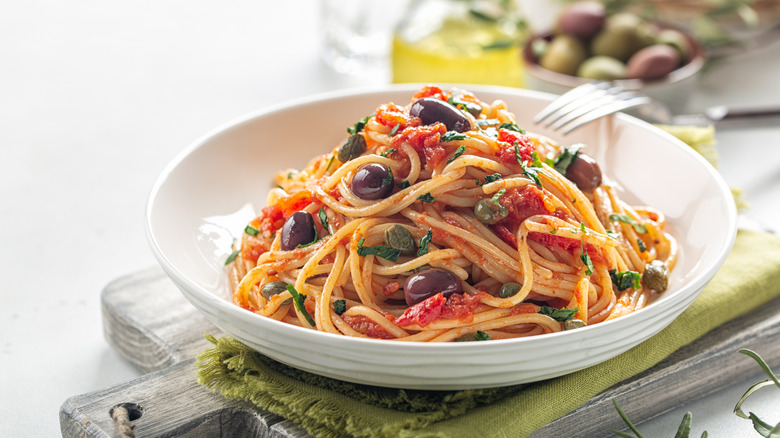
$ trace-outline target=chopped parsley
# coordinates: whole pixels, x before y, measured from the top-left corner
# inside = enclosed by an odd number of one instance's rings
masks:
[[[490,175],[485,176],[484,181],[485,182],[481,182],[478,180],[476,181],[476,185],[481,186],[498,180],[502,178],[502,175],[499,173],[495,173]]]
[[[304,304],[305,296],[301,294],[295,289],[293,285],[287,285],[287,289],[290,293],[292,295],[295,306],[303,315],[309,324],[313,327],[317,324],[309,313]]]
[[[506,193],[506,189],[502,188],[491,198],[491,202],[496,205],[499,205],[499,201],[500,197],[504,195]]]
[[[407,188],[410,186],[410,182],[408,180],[404,180],[397,183],[397,187],[402,190]]]
[[[646,226],[637,222],[632,218],[627,215],[614,213],[609,215],[609,221],[616,221],[624,223],[632,226],[637,233],[644,234],[648,232]]]
[[[455,131],[446,131],[440,138],[440,142],[447,142],[459,140],[464,140],[468,138],[468,136],[459,132]]]
[[[324,173],[327,173],[328,169],[329,169],[333,162],[336,156],[335,152],[331,157],[324,171]]]
[[[619,292],[630,288],[635,289],[641,288],[641,274],[637,272],[628,270],[629,271],[618,272],[615,268],[609,271],[612,282],[618,289]]]
[[[592,275],[594,267],[591,259],[588,253],[584,249],[584,243],[581,239],[580,258],[581,260],[586,267],[586,271],[585,272],[588,276]]]
[[[579,144],[574,145],[570,146],[563,149],[562,153],[555,158],[553,166],[557,171],[563,175],[565,175],[567,168],[577,159],[578,151],[585,145]]]
[[[538,187],[542,188],[542,184],[540,179],[538,175],[538,171],[541,170],[540,168],[531,166],[527,166],[520,156],[518,142],[515,142],[514,145],[516,158],[521,167],[523,171],[524,175],[528,176]]]
[[[370,114],[354,124],[352,127],[347,128],[347,132],[350,134],[356,134],[363,130],[366,124],[370,118],[374,116],[374,114]]]
[[[288,171],[287,178],[288,179],[292,179],[293,175],[297,173],[297,171],[293,170],[289,172]]]
[[[449,164],[453,161],[459,157],[464,153],[466,149],[464,145],[460,145],[455,152],[452,157],[451,157],[447,160],[447,164]]]
[[[533,151],[531,154],[532,162],[532,166],[541,168],[543,165],[537,152]]]
[[[395,136],[398,130],[401,125],[401,123],[399,122],[393,127],[389,133],[389,136]]]
[[[491,340],[491,337],[486,333],[482,331],[477,331],[475,334],[475,339],[478,341],[482,341]]]
[[[557,234],[558,229],[556,228],[555,228],[551,230],[550,233],[551,234]]]
[[[418,200],[427,203],[433,203],[435,199],[430,193],[426,193],[422,195],[421,195],[416,199]]]
[[[422,256],[428,253],[428,246],[432,239],[432,231],[433,230],[429,229],[425,236],[422,237],[419,244],[419,248],[417,252],[417,256]]]
[[[224,263],[224,265],[227,265],[233,262],[237,257],[240,252],[240,250],[235,250],[228,256]]]
[[[638,238],[637,239],[637,244],[640,252],[644,252],[648,250],[647,249],[642,239]]]
[[[334,309],[334,312],[338,315],[342,315],[345,311],[346,313],[346,300],[342,299],[341,299],[334,301],[333,305]]]
[[[375,255],[377,256],[393,262],[397,261],[401,253],[399,250],[389,247],[385,245],[369,246],[363,246],[365,239],[361,238],[358,242],[358,250],[357,252],[359,256]]]
[[[247,225],[244,230],[244,233],[251,236],[255,236],[259,234],[260,232],[261,231],[249,225]]]
[[[327,231],[329,228],[328,220],[326,212],[325,212],[323,207],[321,207],[319,211],[318,216],[324,229]]]
[[[499,125],[499,129],[504,129],[514,131],[523,134],[527,133],[521,128],[519,128],[517,124],[504,122]]]
[[[547,306],[541,306],[541,307],[538,313],[549,316],[557,321],[563,322],[572,318],[578,312],[578,308],[568,309],[565,307],[561,309],[558,309]]]
[[[397,151],[397,149],[395,148],[391,148],[381,153],[380,156],[385,157]]]

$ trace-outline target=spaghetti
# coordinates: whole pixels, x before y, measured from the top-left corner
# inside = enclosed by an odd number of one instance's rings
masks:
[[[409,105],[381,104],[376,112],[350,127],[348,139],[327,154],[314,158],[304,169],[279,171],[268,195],[268,205],[247,226],[228,265],[235,304],[260,315],[299,326],[341,335],[410,341],[446,341],[500,339],[537,335],[600,323],[638,310],[666,288],[668,275],[677,258],[677,243],[665,230],[665,215],[650,207],[630,206],[619,198],[616,188],[605,182],[597,162],[579,150],[583,145],[564,147],[520,129],[503,101],[484,102],[466,90],[427,86],[415,93]]]

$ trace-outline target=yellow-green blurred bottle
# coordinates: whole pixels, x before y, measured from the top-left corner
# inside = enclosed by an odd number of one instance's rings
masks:
[[[522,31],[519,27],[508,0],[412,0],[394,36],[392,50],[392,80],[396,83],[408,82],[441,83],[487,84],[519,87],[523,86],[522,57]]]

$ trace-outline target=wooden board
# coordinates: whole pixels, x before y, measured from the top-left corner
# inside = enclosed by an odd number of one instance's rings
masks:
[[[102,302],[105,336],[111,346],[146,374],[138,379],[103,390],[71,397],[61,407],[60,420],[63,437],[120,437],[117,426],[109,413],[113,407],[122,404],[132,404],[142,410],[140,417],[131,421],[137,437],[192,437],[199,436],[305,438],[311,436],[293,422],[268,412],[259,411],[251,405],[225,399],[196,383],[194,359],[197,353],[211,346],[203,337],[203,333],[223,334],[187,302],[159,268],[153,268],[118,279],[107,286],[102,293]],[[624,425],[614,410],[612,399],[616,400],[627,414],[637,422],[649,419],[727,386],[735,376],[757,375],[761,372],[752,360],[735,352],[740,348],[757,349],[761,346],[780,341],[780,298],[754,312],[724,325],[675,353],[653,368],[601,393],[576,410],[534,433],[533,437],[559,436],[576,437],[610,436],[609,429],[622,429]],[[773,367],[780,364],[780,349],[761,352],[764,359]]]

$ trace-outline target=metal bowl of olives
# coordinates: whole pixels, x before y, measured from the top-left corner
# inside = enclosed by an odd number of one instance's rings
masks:
[[[397,388],[440,390],[506,386],[552,378],[594,365],[620,354],[662,330],[690,305],[725,260],[736,234],[736,211],[730,190],[716,170],[685,144],[651,125],[624,114],[591,123],[563,137],[548,129],[534,126],[530,120],[556,96],[524,89],[461,85],[485,101],[503,100],[515,114],[518,125],[542,136],[569,144],[581,143],[628,203],[653,206],[666,214],[667,228],[678,240],[681,256],[667,279],[666,291],[644,309],[610,321],[558,333],[515,339],[431,344],[348,337],[311,330],[262,317],[233,304],[225,264],[233,241],[265,205],[275,172],[303,168],[312,157],[332,152],[346,138],[345,129],[386,102],[407,105],[421,84],[407,84],[329,93],[255,112],[210,132],[184,149],[163,171],[151,190],[146,212],[147,237],[157,261],[186,299],[225,333],[273,359],[310,372],[341,380]],[[448,284],[447,274],[432,269],[413,279],[425,288]],[[414,252],[414,244],[402,230],[391,231],[393,244]],[[269,296],[279,293],[283,284],[271,284],[261,292]],[[501,294],[509,296],[516,292],[509,283]]]
[[[526,87],[531,89],[559,94],[584,83],[592,81],[614,81],[625,89],[639,91],[665,105],[674,113],[683,113],[687,108],[687,104],[705,60],[703,48],[690,34],[669,25],[646,20],[632,13],[625,12],[607,16],[601,3],[588,1],[571,3],[560,12],[555,29],[531,36],[526,42],[523,52],[523,58],[526,68]]]

